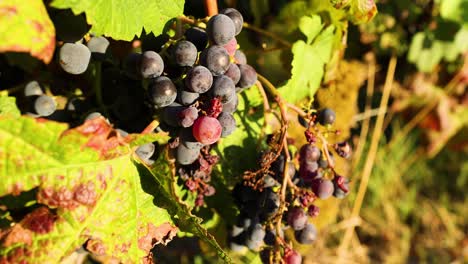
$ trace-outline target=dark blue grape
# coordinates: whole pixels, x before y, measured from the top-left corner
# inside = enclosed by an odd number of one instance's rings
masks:
[[[315,227],[312,223],[308,223],[303,229],[295,232],[295,237],[298,243],[299,242],[301,244],[309,244],[313,242],[317,239],[317,231]]]
[[[256,83],[257,79],[257,74],[254,68],[247,64],[240,64],[239,67],[241,75],[240,79],[237,85],[241,88],[246,88],[250,87]]]
[[[224,75],[228,77],[233,81],[234,85],[235,85],[239,82],[241,75],[239,67],[238,68],[237,64],[231,63],[228,69],[224,74]]]
[[[156,146],[152,143],[148,143],[138,147],[135,151],[136,155],[142,160],[145,161],[149,160],[154,153],[156,148]]]
[[[234,118],[231,114],[223,112],[217,118],[221,125],[222,129],[221,137],[226,137],[233,133],[235,131],[236,127],[236,122]]]
[[[177,91],[176,87],[168,77],[162,76],[151,81],[148,88],[149,98],[156,108],[159,108],[167,106],[173,103],[177,96]]]
[[[211,95],[214,97],[218,97],[221,101],[222,103],[226,103],[233,99],[236,95],[235,90],[235,86],[233,82],[229,77],[223,75],[218,77],[214,80],[211,90]]]
[[[27,83],[24,89],[24,95],[27,96],[42,95],[43,93],[43,92],[38,82],[36,81],[32,81],[28,83]]]
[[[328,108],[323,108],[325,109],[320,110],[318,114],[318,120],[320,124],[325,125],[330,125],[334,123],[336,119],[336,115],[334,111],[332,109]]]
[[[92,37],[87,44],[87,46],[91,52],[96,53],[104,54],[106,51],[110,43],[109,42],[105,37],[99,36],[97,37]]]
[[[164,69],[164,64],[163,60],[159,54],[153,51],[145,51],[142,55],[141,59],[140,72],[142,77],[145,78],[154,78],[159,77],[162,73]]]
[[[211,73],[206,67],[202,66],[196,66],[188,72],[186,77],[185,80],[185,85],[189,91],[196,93],[204,93],[208,91],[211,87],[213,83],[213,77]]]
[[[234,53],[234,58],[237,64],[242,65],[248,64],[247,63],[247,59],[245,54],[240,50],[236,50],[235,55]]]
[[[233,22],[235,26],[235,35],[237,35],[241,32],[243,25],[244,22],[242,14],[237,10],[233,8],[227,8],[220,11],[220,14],[223,14],[228,16]]]
[[[235,24],[231,18],[227,16],[222,14],[218,14],[210,18],[207,24],[207,32],[208,36],[215,44],[220,45],[225,45],[235,36],[236,30]]]
[[[228,70],[230,63],[230,58],[228,53],[224,47],[216,45],[213,45],[206,49],[201,53],[200,58],[201,64],[209,69],[213,75],[218,76],[224,74]],[[242,75],[242,70],[241,73]]]
[[[304,228],[307,223],[307,215],[302,208],[298,207],[292,207],[294,208],[290,209],[287,215],[287,223],[295,230],[300,230]]]
[[[200,153],[200,149],[189,148],[184,144],[179,144],[176,151],[176,160],[179,164],[183,165],[187,165],[191,164],[197,160]]]
[[[91,57],[91,53],[87,46],[80,43],[66,43],[60,48],[59,55],[59,63],[63,70],[68,73],[78,75],[76,74],[81,74],[85,72],[88,67]]]
[[[179,66],[193,66],[196,61],[198,56],[197,49],[195,45],[189,41],[183,40],[181,40],[176,44],[173,53],[174,51],[174,55],[175,63]]]
[[[329,180],[325,179],[317,179],[312,182],[312,189],[317,196],[321,199],[327,199],[334,194],[334,187],[333,183]]]

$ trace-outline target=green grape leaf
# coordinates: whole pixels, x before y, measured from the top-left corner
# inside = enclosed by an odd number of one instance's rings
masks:
[[[158,194],[145,192],[143,186],[154,185],[154,180],[149,181],[140,177],[138,168],[132,160],[132,150],[124,138],[119,137],[108,123],[102,118],[93,119],[79,127],[65,131],[66,125],[54,122],[26,117],[14,118],[7,115],[0,117],[0,177],[2,181],[0,188],[0,197],[7,195],[17,195],[30,191],[35,192],[37,202],[35,206],[25,208],[29,213],[21,220],[11,227],[1,230],[3,237],[0,248],[0,257],[2,261],[37,263],[58,263],[86,242],[86,249],[96,254],[108,256],[124,262],[140,262],[149,257],[150,251],[155,243],[166,243],[174,237],[178,229],[173,223],[167,210],[154,205],[154,200],[158,200]]]
[[[308,16],[302,16],[299,22],[299,27],[301,31],[307,38],[307,44],[310,44],[317,35],[322,29],[323,27],[320,16],[316,15],[314,15],[310,17]]]
[[[464,0],[443,0],[440,4],[440,16],[446,19],[459,22],[468,25],[468,1]]]
[[[291,79],[279,90],[282,96],[289,102],[294,103],[308,96],[312,97],[320,86],[325,70],[326,64],[330,61],[335,35],[335,27],[331,25],[327,27],[309,44],[301,40],[294,42],[292,49],[293,57],[292,64]],[[314,23],[309,19],[308,27],[302,26],[303,30],[302,31],[309,40],[311,36],[317,35],[317,29],[323,27],[321,24],[316,24],[316,18],[313,18]],[[313,28],[310,26],[312,25],[316,26]]]
[[[167,1],[157,0],[151,1],[137,0],[133,1],[119,0],[104,0],[100,1],[88,0],[54,0],[51,4],[53,7],[62,9],[71,8],[75,14],[85,12],[88,24],[92,25],[91,31],[95,34],[108,36],[118,40],[122,40],[131,41],[135,36],[140,36],[143,28],[147,33],[152,32],[156,35],[162,33],[166,23],[170,20],[183,14],[184,0]]]
[[[16,105],[16,97],[0,96],[0,115],[6,115],[4,114],[10,115],[16,117],[20,116],[21,114]]]
[[[227,137],[220,140],[217,145],[216,150],[220,157],[220,161],[215,172],[221,179],[224,184],[230,186],[239,180],[245,170],[253,169],[257,159],[260,133],[264,122],[264,114],[261,94],[255,85],[238,95],[239,102],[238,107],[234,115],[237,124],[236,129],[232,134]]]
[[[24,1],[18,0],[6,0],[0,2],[0,52],[27,52],[46,63],[49,63],[53,55],[55,47],[55,31],[42,0],[36,0]]]
[[[149,193],[158,193],[158,199],[154,202],[159,206],[167,209],[172,218],[172,219],[183,232],[191,233],[210,245],[217,253],[220,258],[226,263],[231,263],[231,260],[227,254],[223,250],[214,237],[201,225],[202,219],[197,217],[192,214],[189,207],[178,194],[180,190],[176,183],[176,179],[173,175],[172,169],[166,160],[168,160],[167,153],[164,153],[167,155],[160,155],[160,157],[155,163],[156,165],[148,170],[144,166],[139,166],[140,175],[144,178],[151,178],[158,183],[155,185],[146,185],[145,187]]]

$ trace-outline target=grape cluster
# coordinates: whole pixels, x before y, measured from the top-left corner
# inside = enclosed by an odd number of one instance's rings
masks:
[[[238,251],[246,248],[259,252],[264,263],[279,261],[278,255],[284,263],[301,263],[302,257],[291,245],[284,236],[284,229],[292,229],[295,242],[302,244],[310,244],[317,240],[318,232],[313,223],[309,222],[309,218],[317,217],[321,209],[313,203],[318,199],[325,200],[333,196],[339,199],[344,198],[349,192],[349,180],[335,172],[333,152],[340,157],[349,158],[351,154],[351,146],[346,142],[331,144],[327,142],[324,135],[328,133],[336,133],[331,129],[336,118],[335,112],[331,109],[327,108],[298,119],[306,128],[305,135],[307,143],[301,146],[296,156],[289,151],[288,155],[293,158],[290,162],[283,151],[276,156],[278,149],[272,148],[264,152],[259,160],[261,169],[254,173],[244,175],[244,181],[233,189],[232,194],[240,210],[239,216],[236,224],[232,226],[228,242],[231,250]],[[289,177],[290,180],[284,194],[284,203],[280,197],[280,191],[284,177]],[[268,136],[267,141],[269,146],[275,145],[276,136]],[[282,250],[278,253],[276,245],[281,245]],[[277,230],[280,223],[281,228]]]
[[[175,159],[178,172],[186,187],[197,194],[197,205],[203,205],[203,197],[214,194],[214,188],[209,185],[211,170],[219,158],[209,154],[211,146],[223,137],[227,137],[236,130],[236,121],[233,115],[238,105],[238,93],[254,85],[257,80],[257,73],[247,62],[246,56],[238,48],[236,37],[242,30],[243,17],[236,9],[228,8],[208,19],[185,23],[172,38],[165,34],[156,37],[140,39],[142,52],[133,52],[129,49],[122,54],[116,53],[119,44],[104,37],[83,34],[72,39],[61,38],[55,61],[57,74],[65,77],[60,84],[65,86],[68,79],[75,80],[84,86],[81,90],[82,96],[66,91],[67,102],[60,106],[53,95],[54,91],[48,88],[44,90],[37,81],[30,82],[25,86],[21,109],[30,115],[68,123],[72,126],[77,126],[88,120],[102,116],[117,129],[119,136],[125,137],[129,133],[140,132],[156,119],[160,122],[156,130],[168,132],[172,139],[169,145],[170,153]],[[158,150],[157,144],[149,143],[138,148],[135,153],[146,163],[150,165],[154,163]],[[46,83],[48,87],[57,85],[57,83]]]

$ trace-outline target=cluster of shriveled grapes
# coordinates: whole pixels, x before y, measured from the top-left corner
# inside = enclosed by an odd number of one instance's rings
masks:
[[[301,117],[300,122],[307,128],[305,135],[308,143],[302,146],[293,161],[286,162],[284,153],[280,154],[273,162],[267,162],[272,156],[272,152],[268,151],[262,155],[261,166],[266,166],[259,180],[248,177],[233,189],[233,195],[241,213],[238,218],[236,224],[231,227],[228,240],[231,250],[238,251],[248,249],[260,252],[263,262],[268,263],[278,260],[278,255],[286,263],[301,263],[302,259],[301,255],[293,249],[284,234],[285,229],[292,229],[294,233],[294,239],[301,244],[310,244],[317,239],[317,229],[308,219],[319,216],[320,208],[313,203],[318,199],[325,200],[333,196],[339,199],[344,198],[349,192],[349,180],[337,174],[334,167],[334,156],[332,150],[337,155],[344,158],[349,158],[351,154],[351,148],[347,142],[332,144],[327,143],[325,134],[337,132],[330,129],[336,118],[333,110],[326,108],[314,114],[309,115],[307,120]],[[288,208],[283,216],[279,215],[282,201],[279,193],[284,177],[289,177],[284,206]],[[278,220],[281,226],[278,230]],[[299,165],[297,170],[295,164]]]
[[[257,80],[257,73],[247,62],[245,55],[237,48],[236,36],[241,32],[243,25],[243,17],[236,9],[228,8],[208,20],[206,30],[189,24],[184,25],[178,39],[168,38],[161,42],[155,50],[147,49],[140,53],[131,53],[121,60],[114,59],[108,50],[110,43],[105,37],[83,38],[76,42],[60,42],[60,47],[56,57],[62,71],[72,75],[85,75],[93,71],[101,78],[98,89],[91,92],[92,96],[78,96],[70,98],[63,109],[57,109],[57,103],[54,96],[44,94],[44,90],[37,81],[29,82],[24,88],[22,110],[29,115],[67,122],[75,126],[87,120],[103,116],[118,129],[119,135],[125,137],[130,132],[140,132],[156,118],[161,122],[157,130],[169,132],[172,138],[170,143],[171,153],[176,160],[177,170],[186,188],[197,193],[196,205],[202,205],[204,196],[214,195],[214,188],[209,185],[211,170],[218,160],[217,156],[209,154],[211,146],[221,138],[229,136],[236,128],[236,122],[233,116],[238,104],[238,93],[254,85]],[[149,143],[138,148],[135,153],[147,164],[154,164],[157,152],[157,144]]]

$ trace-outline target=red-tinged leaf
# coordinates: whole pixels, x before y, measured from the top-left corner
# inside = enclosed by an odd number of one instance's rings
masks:
[[[4,0],[0,2],[0,52],[29,52],[34,56],[48,64],[52,58],[55,47],[55,30],[44,5],[43,1],[39,0],[31,0],[27,1],[15,0]]]

